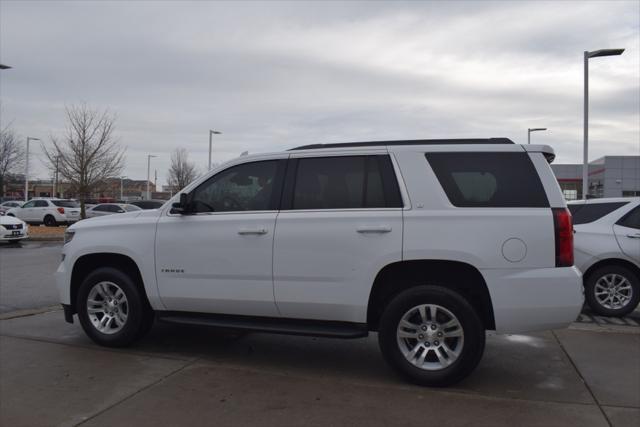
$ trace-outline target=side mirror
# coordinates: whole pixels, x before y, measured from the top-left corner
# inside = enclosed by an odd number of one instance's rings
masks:
[[[190,204],[189,199],[189,194],[187,193],[181,193],[180,196],[180,201],[172,204],[171,213],[180,214],[182,215],[187,214],[190,212],[189,207]]]

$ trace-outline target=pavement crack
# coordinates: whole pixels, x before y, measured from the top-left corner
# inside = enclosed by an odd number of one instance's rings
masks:
[[[551,331],[551,333],[569,361],[574,370],[581,380],[594,401],[599,410],[609,426],[610,427],[614,427],[611,421],[602,407],[602,406],[596,397],[595,394],[573,360],[568,352],[562,343],[556,335],[555,331]]]

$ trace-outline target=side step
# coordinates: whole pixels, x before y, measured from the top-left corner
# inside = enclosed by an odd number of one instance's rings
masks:
[[[341,338],[359,338],[368,336],[367,324],[361,323],[326,321],[302,319],[289,319],[265,317],[242,316],[172,311],[156,311],[159,320],[175,323],[249,330],[260,332],[296,335]]]

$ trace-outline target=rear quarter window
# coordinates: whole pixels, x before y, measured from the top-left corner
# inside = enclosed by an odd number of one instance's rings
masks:
[[[573,204],[569,205],[569,209],[572,215],[574,225],[587,224],[596,221],[614,211],[627,204],[629,202],[612,202],[610,203],[600,203],[578,204]]]
[[[498,153],[484,152],[463,152],[441,153],[425,153],[427,160],[451,203],[458,207],[550,207],[549,202],[537,172],[527,153],[502,152]]]

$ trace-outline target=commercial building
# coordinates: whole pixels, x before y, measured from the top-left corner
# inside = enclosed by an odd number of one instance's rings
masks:
[[[617,197],[627,197],[640,196],[640,155],[636,156],[606,156],[590,162],[588,177],[588,198]],[[582,199],[582,164],[552,164],[551,166],[563,192],[564,196],[568,200]]]

